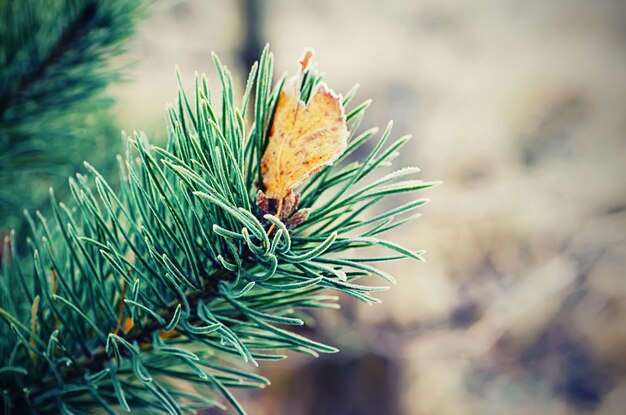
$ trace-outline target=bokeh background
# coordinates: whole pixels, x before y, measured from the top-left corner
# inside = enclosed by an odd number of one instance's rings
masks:
[[[428,250],[426,264],[398,263],[384,268],[398,276],[399,285],[380,295],[383,305],[368,307],[342,297],[342,312],[321,312],[311,335],[341,347],[341,354],[314,359],[294,356],[280,363],[265,363],[260,370],[274,382],[267,390],[239,394],[253,415],[286,414],[444,415],[467,414],[626,414],[626,1],[586,0],[369,1],[255,1],[181,0],[176,2],[158,1],[141,25],[130,52],[121,58],[134,61],[125,84],[114,86],[110,92],[117,100],[115,115],[124,130],[145,130],[154,142],[165,140],[164,107],[176,98],[175,64],[190,86],[196,70],[216,80],[209,53],[214,50],[234,74],[241,92],[248,67],[268,41],[276,58],[276,74],[293,71],[304,46],[315,47],[318,66],[333,89],[346,92],[355,82],[361,85],[356,100],[374,99],[363,127],[395,122],[395,136],[412,132],[414,139],[400,156],[400,163],[422,167],[424,179],[443,180],[444,185],[423,195],[433,200],[422,210],[423,218],[388,236],[412,248]]]

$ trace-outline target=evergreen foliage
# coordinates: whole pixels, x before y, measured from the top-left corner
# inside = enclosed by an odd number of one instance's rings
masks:
[[[256,205],[260,159],[266,144],[268,126],[284,79],[272,84],[273,57],[266,48],[258,65],[253,66],[242,101],[235,100],[230,72],[215,58],[222,89],[218,114],[205,77],[196,77],[194,96],[188,97],[181,86],[177,103],[167,110],[169,140],[165,148],[151,146],[143,135],[136,133],[127,138],[126,155],[118,157],[121,183],[115,190],[93,166],[86,164],[87,172],[70,179],[71,203],[59,203],[52,193],[52,216],[37,214],[29,218],[32,229],[28,255],[18,257],[13,240],[6,237],[0,287],[0,388],[5,413],[84,413],[98,406],[109,414],[132,410],[137,413],[177,413],[229,403],[240,413],[245,413],[231,393],[231,389],[264,387],[270,382],[243,364],[284,358],[286,349],[314,356],[338,350],[299,334],[307,308],[336,308],[338,298],[332,291],[349,295],[369,304],[378,302],[373,295],[387,287],[362,283],[366,276],[375,275],[392,284],[395,278],[370,264],[406,258],[421,260],[420,254],[379,238],[380,234],[416,218],[415,210],[426,201],[420,198],[366,218],[362,214],[389,196],[419,191],[435,184],[411,178],[419,171],[413,167],[384,173],[408,136],[390,142],[391,123],[370,148],[376,129],[359,132],[359,126],[369,102],[353,107],[346,116],[351,130],[349,146],[336,165],[317,172],[302,190],[301,206],[312,210],[307,220],[292,229],[270,214],[263,215]],[[306,71],[300,97],[305,101],[321,77]],[[387,249],[389,255],[366,258],[359,252],[375,246]],[[253,124],[247,128],[245,117],[254,88]],[[362,161],[347,160],[356,149],[372,149]],[[354,90],[343,98],[348,107]],[[272,223],[277,231],[268,235]]]
[[[130,0],[101,1],[97,0],[21,0],[0,2],[0,110],[0,234],[4,234],[10,227],[20,227],[23,220],[22,208],[41,209],[47,205],[47,188],[51,186],[60,187],[69,175],[78,170],[87,153],[94,166],[104,167],[111,158],[97,157],[106,149],[121,148],[114,125],[106,110],[110,101],[99,93],[111,82],[119,78],[119,70],[112,70],[111,58],[124,50],[124,42],[132,34],[142,1]],[[27,189],[18,193],[14,189]]]

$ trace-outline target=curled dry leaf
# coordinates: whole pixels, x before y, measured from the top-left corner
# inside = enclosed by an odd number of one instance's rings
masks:
[[[348,135],[345,113],[339,97],[325,83],[320,83],[312,93],[308,103],[301,101],[299,97],[303,73],[312,57],[312,50],[307,50],[300,62],[298,74],[287,80],[279,96],[271,125],[269,140],[261,162],[261,170],[265,198],[277,200],[277,216],[284,218],[289,212],[283,211],[284,205],[290,205],[292,212],[295,207],[293,190],[322,167],[332,164],[346,150]]]

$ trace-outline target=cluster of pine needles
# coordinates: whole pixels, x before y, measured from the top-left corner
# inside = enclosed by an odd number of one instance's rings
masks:
[[[252,67],[242,101],[234,98],[232,76],[215,56],[222,92],[217,103],[212,101],[206,76],[196,77],[193,97],[184,93],[181,80],[177,102],[167,110],[168,140],[165,148],[151,146],[142,134],[129,135],[125,154],[119,157],[119,185],[112,186],[98,171],[86,163],[86,172],[70,179],[71,200],[60,203],[51,191],[52,215],[27,214],[31,229],[27,254],[17,253],[14,233],[5,239],[0,277],[0,398],[6,413],[85,413],[98,406],[108,414],[130,411],[180,414],[195,409],[230,404],[241,414],[244,410],[231,393],[232,388],[262,388],[270,383],[243,362],[257,366],[259,361],[283,359],[289,350],[316,356],[338,350],[297,333],[310,308],[338,308],[338,292],[370,304],[379,301],[373,296],[395,280],[372,263],[409,258],[421,261],[421,255],[378,236],[417,217],[416,209],[426,202],[413,194],[435,184],[414,179],[418,168],[388,169],[409,136],[391,140],[391,124],[379,134],[377,129],[359,130],[368,102],[352,106],[353,89],[342,98],[349,130],[348,147],[334,164],[317,171],[302,188],[299,207],[311,209],[307,219],[290,230],[277,216],[259,211],[256,200],[260,181],[260,165],[273,113],[284,79],[272,83],[273,57],[266,48],[259,62]],[[321,78],[307,69],[299,92],[305,103]],[[385,198],[407,192],[406,203],[392,208]],[[364,284],[365,276],[380,276],[384,285]],[[387,255],[366,257],[363,253],[382,251]],[[354,160],[357,151],[368,155],[362,160]]]

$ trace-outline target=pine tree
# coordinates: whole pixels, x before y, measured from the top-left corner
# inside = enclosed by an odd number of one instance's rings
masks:
[[[336,292],[346,294],[369,304],[379,302],[373,295],[388,287],[363,283],[372,274],[394,284],[394,278],[371,264],[402,259],[421,260],[421,255],[378,236],[413,219],[425,200],[412,195],[410,202],[365,217],[365,212],[390,196],[422,190],[436,184],[411,178],[419,169],[407,168],[384,173],[409,136],[391,141],[391,122],[372,146],[377,129],[359,130],[369,100],[348,110],[349,145],[334,165],[318,170],[302,188],[299,207],[310,212],[299,225],[265,212],[256,197],[262,181],[260,165],[274,111],[284,80],[272,83],[273,58],[266,48],[258,64],[253,65],[242,100],[234,99],[231,75],[215,56],[222,91],[217,112],[206,77],[196,77],[193,97],[186,95],[181,85],[176,104],[167,110],[168,140],[164,148],[150,145],[146,137],[138,133],[128,136],[125,154],[119,157],[119,186],[113,186],[87,162],[87,172],[70,179],[71,201],[60,203],[51,191],[52,214],[28,216],[32,231],[28,254],[20,255],[15,251],[14,233],[4,241],[4,257],[0,285],[0,383],[5,413],[84,413],[96,407],[110,414],[122,412],[179,414],[195,409],[230,404],[241,414],[244,410],[231,394],[231,388],[262,388],[270,383],[251,368],[261,361],[283,359],[286,349],[307,354],[334,353],[338,350],[297,333],[304,323],[306,309],[338,308]],[[322,78],[310,70],[305,71],[299,97],[306,103]],[[389,251],[387,255],[366,257],[373,246]],[[367,151],[366,159],[350,161],[357,149]],[[350,108],[354,89],[343,97],[343,106]],[[245,122],[248,111],[252,114],[252,124]]]

